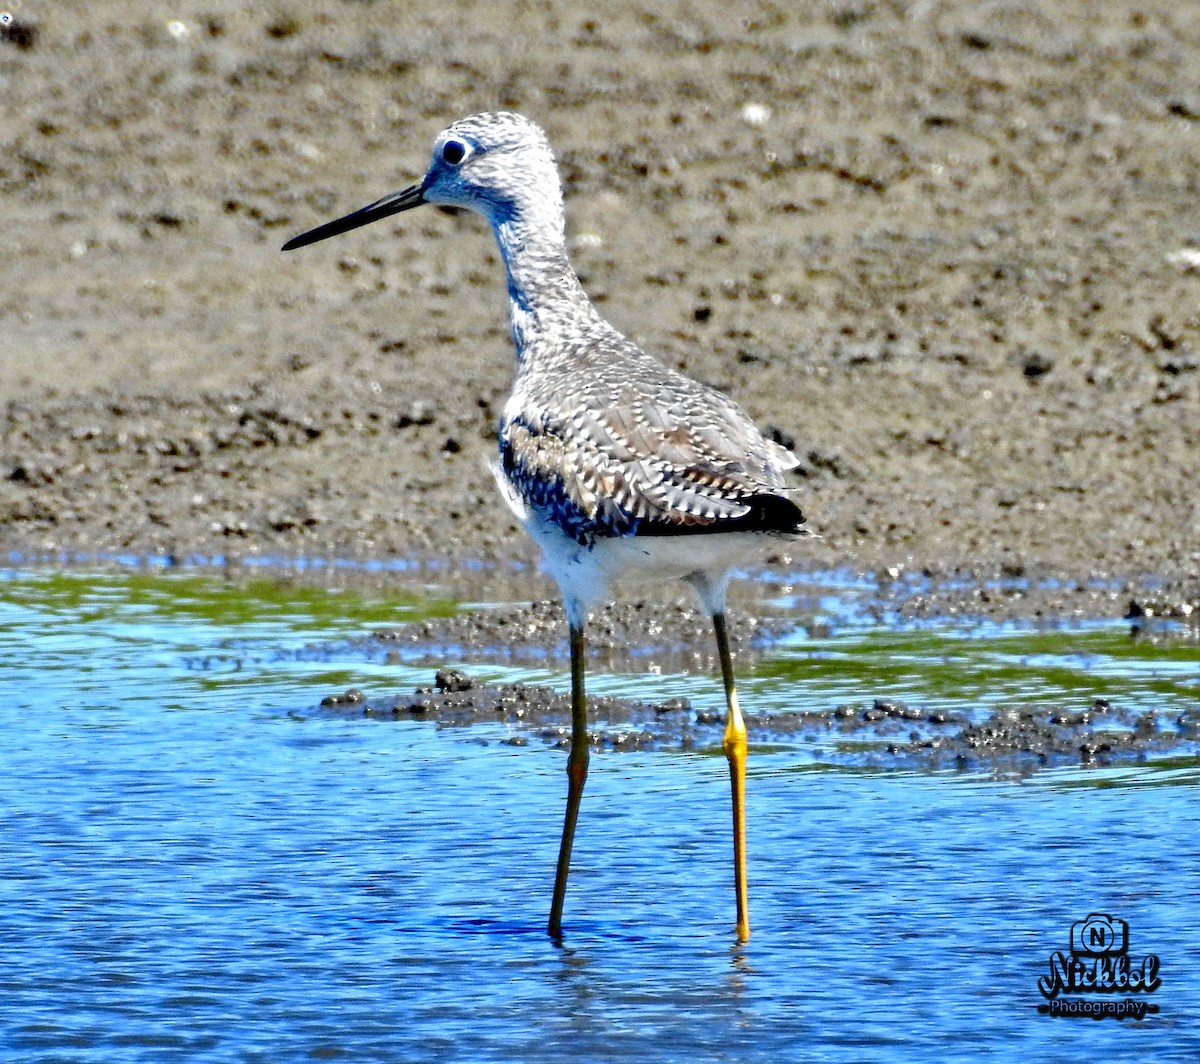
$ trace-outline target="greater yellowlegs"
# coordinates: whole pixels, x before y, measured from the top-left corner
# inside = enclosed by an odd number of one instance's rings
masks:
[[[567,763],[568,793],[548,929],[552,937],[561,937],[561,918],[577,816],[588,769],[589,745],[584,687],[584,633],[590,610],[609,599],[609,587],[618,576],[688,581],[712,618],[728,709],[723,745],[731,773],[737,936],[749,937],[744,803],[747,738],[735,686],[725,621],[725,592],[734,567],[753,559],[767,539],[808,536],[801,512],[791,499],[784,474],[798,463],[793,453],[765,437],[728,397],[658,363],[600,317],[588,299],[567,257],[561,184],[547,137],[535,123],[517,114],[493,111],[461,119],[436,137],[431,165],[421,182],[287,241],[282,250],[295,249],[426,203],[470,208],[491,223],[505,264],[517,361],[516,383],[501,416],[496,478],[506,501],[543,552],[545,565],[561,589],[568,621],[572,690],[572,735]]]

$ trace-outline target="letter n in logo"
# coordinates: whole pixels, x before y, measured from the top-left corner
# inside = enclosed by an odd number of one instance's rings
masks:
[[[1095,956],[1124,954],[1128,947],[1128,924],[1123,920],[1101,913],[1091,913],[1083,920],[1073,924],[1071,928],[1071,952],[1076,955],[1088,955]]]

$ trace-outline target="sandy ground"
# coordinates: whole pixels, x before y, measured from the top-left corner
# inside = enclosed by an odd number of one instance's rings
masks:
[[[299,252],[280,254],[282,240],[419,178],[434,134],[456,116],[490,107],[521,110],[545,126],[560,156],[578,272],[607,317],[664,360],[728,391],[800,453],[804,510],[823,538],[804,543],[800,566],[1063,577],[1069,587],[1120,586],[1103,608],[1124,608],[1123,591],[1165,586],[1178,602],[1200,598],[1200,82],[1200,6],[1167,0],[1102,3],[768,2],[581,5],[577,3],[180,3],[11,0],[0,46],[0,399],[0,549],[28,557],[61,550],[491,559],[533,557],[500,503],[485,467],[512,367],[499,256],[479,219],[428,208]]]

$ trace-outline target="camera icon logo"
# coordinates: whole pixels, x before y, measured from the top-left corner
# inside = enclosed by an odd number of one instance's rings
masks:
[[[1101,956],[1123,954],[1128,950],[1128,922],[1103,913],[1091,913],[1083,920],[1074,923],[1071,927],[1071,952],[1076,955]]]

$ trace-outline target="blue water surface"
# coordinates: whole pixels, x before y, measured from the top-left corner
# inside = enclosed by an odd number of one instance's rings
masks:
[[[1200,771],[1187,759],[1105,769],[1058,768],[1028,777],[833,769],[778,750],[752,750],[748,808],[753,939],[742,947],[733,941],[727,773],[722,758],[699,753],[597,753],[587,785],[561,946],[543,933],[565,789],[563,754],[539,742],[508,746],[506,725],[440,730],[429,723],[323,713],[319,697],[348,683],[410,691],[428,671],[366,663],[353,651],[299,652],[416,612],[415,602],[364,601],[352,594],[238,587],[203,578],[9,570],[0,582],[0,1058],[17,1061],[732,1061],[1200,1060],[1200,841],[1196,812]],[[1036,1011],[1051,953],[1068,949],[1071,925],[1093,911],[1127,920],[1131,955],[1158,954],[1162,986],[1141,998],[1159,1008],[1142,1021],[1051,1018]],[[796,684],[782,695],[769,658],[748,698],[804,703]],[[644,678],[608,679],[634,693]],[[798,641],[780,654],[804,656]]]

